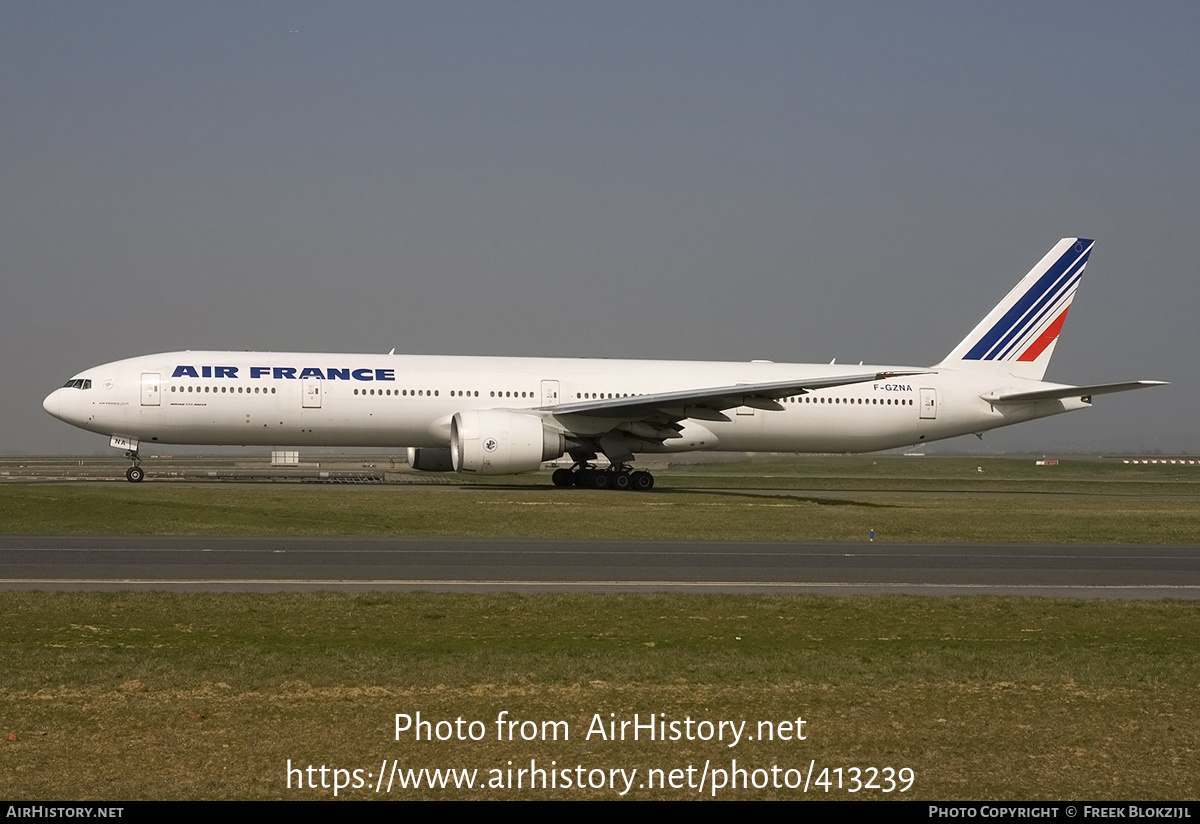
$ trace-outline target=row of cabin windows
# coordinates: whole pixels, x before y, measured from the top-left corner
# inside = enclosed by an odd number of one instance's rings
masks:
[[[915,402],[911,399],[843,398],[805,395],[783,399],[789,403],[813,403],[888,405],[902,405],[911,406]],[[372,395],[439,395],[438,390],[395,390],[355,389],[353,394]],[[630,393],[576,393],[577,399],[605,399],[630,397]],[[490,397],[534,398],[534,392],[503,392],[491,391]],[[479,391],[472,392],[452,391],[449,395],[461,397],[479,397]]]
[[[239,386],[235,388],[226,386],[217,387],[203,386],[204,387],[189,385],[185,387],[173,385],[169,388],[171,392],[181,392],[210,393],[247,394],[268,394],[268,389],[261,387],[254,387],[252,392],[251,388]],[[269,394],[276,394],[276,388],[269,388]]]
[[[248,394],[276,394],[278,390],[274,387],[267,388],[261,387],[197,386],[193,385],[181,386],[171,385],[170,392]],[[390,389],[361,389],[356,388],[352,391],[356,395],[372,395],[402,397],[440,397],[440,390]],[[534,392],[492,391],[490,397],[516,397],[532,399]],[[453,397],[480,397],[479,391],[456,391],[448,393]],[[91,380],[74,380],[65,385],[76,388],[90,388]]]
[[[362,395],[436,397],[440,397],[440,390],[414,390],[354,389],[354,395]],[[533,391],[502,391],[494,390],[489,392],[489,397],[496,398],[522,398],[531,400],[536,397]],[[480,397],[480,391],[466,391],[454,390],[449,393],[449,397]]]
[[[372,395],[405,397],[440,397],[440,390],[428,390],[354,389],[354,395]],[[535,397],[533,392],[499,391],[490,391],[490,397],[497,398],[503,397],[508,398],[524,398],[531,399]],[[480,397],[480,391],[464,391],[454,390],[448,394],[452,397]]]
[[[815,403],[889,405],[914,405],[913,399],[844,398],[804,395],[785,398],[786,403]],[[435,397],[441,396],[439,390],[360,389],[356,388],[353,394],[360,395]],[[236,388],[224,386],[217,387],[189,385],[185,387],[172,385],[170,392],[234,393]],[[509,391],[501,392],[491,390],[490,397],[534,398],[534,393]],[[91,388],[91,380],[76,379],[68,382],[65,386],[84,389]],[[604,393],[577,393],[577,399],[601,399],[606,397]],[[452,391],[449,395],[460,397],[479,397],[479,391]],[[251,387],[237,386],[236,394],[251,393]],[[267,394],[268,389],[264,387],[253,387],[253,394]],[[607,398],[629,397],[629,393],[608,393]],[[270,387],[269,394],[276,394],[276,388]]]
[[[816,403],[888,405],[906,405],[910,406],[914,403],[912,399],[880,399],[872,398],[868,400],[861,398],[831,398],[824,396],[813,396],[806,395],[787,398],[783,400],[788,403]],[[618,393],[577,393],[577,399],[598,399],[631,397],[628,393],[624,394]]]
[[[913,405],[913,399],[878,399],[874,398],[867,400],[860,398],[829,398],[825,396],[813,396],[805,395],[785,398],[785,402],[792,403],[818,403],[888,405]],[[577,399],[607,399],[629,397],[629,393],[577,393]]]
[[[911,406],[915,402],[911,399],[894,399],[890,398],[884,399],[873,398],[869,399],[857,398],[828,398],[824,396],[815,396],[805,395],[803,396],[789,397],[784,400],[789,403],[824,403],[868,405],[902,405]]]

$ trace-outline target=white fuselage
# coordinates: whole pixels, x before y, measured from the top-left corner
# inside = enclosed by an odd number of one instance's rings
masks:
[[[550,426],[557,425],[553,407],[590,399],[845,375],[845,365],[529,358],[221,352],[185,351],[121,360],[85,371],[46,398],[44,408],[58,418],[92,432],[150,443],[181,444],[379,447],[448,447],[452,416],[470,410],[536,411]],[[741,407],[724,410],[728,421],[685,418],[680,437],[636,451],[682,452],[696,450],[818,452],[865,452],[958,436],[1086,407],[1080,398],[994,406],[980,396],[1057,385],[944,367],[921,371],[904,367],[854,366],[854,372],[922,371],[918,374],[815,390],[778,399],[783,410]],[[587,435],[588,417],[574,414],[566,431]],[[612,426],[611,419],[597,418],[593,429],[597,434]]]

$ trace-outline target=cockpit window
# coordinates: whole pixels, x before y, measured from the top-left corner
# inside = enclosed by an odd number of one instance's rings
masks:
[[[64,384],[64,388],[88,389],[92,388],[92,381],[89,379],[73,379],[68,381]]]

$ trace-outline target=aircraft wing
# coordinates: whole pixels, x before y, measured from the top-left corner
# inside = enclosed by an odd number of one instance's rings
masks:
[[[1073,398],[1089,399],[1094,395],[1114,393],[1164,385],[1169,383],[1164,381],[1141,380],[1124,382],[1081,386],[1063,386],[1042,390],[982,395],[982,399],[992,403],[1020,403]]]
[[[770,411],[783,410],[777,399],[813,390],[919,374],[927,374],[927,370],[913,371],[888,371],[759,383],[752,383],[613,398],[585,399],[542,409],[557,416],[575,414],[628,420],[653,417],[680,419],[692,417],[708,420],[729,420],[720,412],[734,407],[747,406]]]

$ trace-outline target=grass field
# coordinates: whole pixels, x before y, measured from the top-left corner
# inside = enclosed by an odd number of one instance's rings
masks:
[[[288,788],[288,766],[349,770],[340,798],[619,798],[621,787],[528,790],[528,777],[507,772],[535,765],[591,777],[638,769],[627,798],[712,797],[713,770],[746,769],[748,781],[825,777],[834,787],[718,789],[717,798],[1190,799],[1200,798],[1200,603],[990,598],[630,595],[0,593],[0,731],[17,737],[1,743],[0,795],[13,799],[328,798],[333,788]],[[5,483],[0,486],[0,532],[697,538],[860,540],[874,527],[878,540],[1200,543],[1200,500],[1194,467],[1133,467],[1099,461],[1035,468],[1031,460],[858,458],[698,466],[659,473],[660,487],[648,494],[554,490],[539,477],[439,488],[201,483]],[[746,735],[757,736],[759,726],[805,718],[805,741],[611,741],[586,733],[595,721],[632,721],[634,713],[676,721],[747,722]],[[402,769],[475,769],[486,789],[409,789],[375,794],[374,777],[398,761]],[[481,721],[481,740],[414,741],[410,732],[396,740],[395,715],[419,712],[426,721]],[[515,721],[566,721],[569,740],[497,741],[495,721],[502,711]],[[848,791],[853,768],[910,768],[915,778],[908,792]],[[643,786],[655,768],[664,781],[679,769],[677,788]],[[704,792],[694,786],[709,764]]]
[[[0,794],[9,798],[331,798],[332,789],[287,789],[286,762],[378,772],[383,759],[398,759],[404,768],[508,769],[508,762],[603,769],[671,769],[732,767],[802,769],[909,767],[916,777],[906,799],[1195,799],[1199,793],[1200,727],[1194,722],[1200,690],[1200,603],[1160,602],[1104,603],[979,597],[966,599],[689,596],[212,595],[4,593],[0,720],[19,740],[6,744]],[[594,720],[631,719],[634,713],[677,719],[744,722],[753,737],[758,723],[805,719],[805,741],[610,741],[586,735]],[[485,723],[483,740],[416,742],[410,733],[396,740],[395,713]],[[524,788],[392,790],[391,798],[620,797],[610,789],[531,790]],[[567,721],[568,740],[496,741],[495,720],[503,710],[518,721]],[[900,797],[872,789],[853,794],[834,789],[721,789],[723,798]],[[698,789],[633,787],[627,798],[687,798]],[[350,787],[339,798],[375,798],[373,787]]]
[[[546,474],[488,480],[485,484],[438,486],[344,486],[304,484],[162,482],[0,484],[0,533],[296,535],[325,535],[778,540],[864,540],[872,529],[881,541],[1010,542],[1200,543],[1200,466],[1129,466],[1116,461],[1067,461],[1056,467],[1037,467],[1031,459],[925,458],[814,458],[690,466],[661,473],[659,486],[649,494],[551,488]]]

